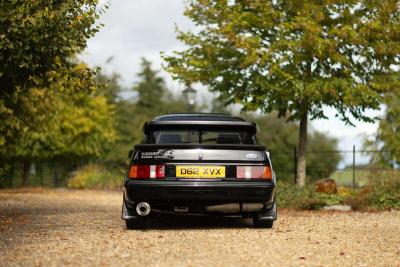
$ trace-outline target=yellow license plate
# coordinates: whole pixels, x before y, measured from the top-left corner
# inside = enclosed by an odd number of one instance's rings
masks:
[[[225,167],[223,166],[176,166],[176,177],[191,178],[224,178],[225,176]]]

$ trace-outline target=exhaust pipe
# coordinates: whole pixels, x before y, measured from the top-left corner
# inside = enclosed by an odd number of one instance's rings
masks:
[[[242,207],[242,211],[248,212],[252,212],[259,211],[265,206],[261,203],[243,203]]]
[[[237,203],[233,203],[231,204],[224,204],[220,205],[206,206],[206,211],[211,212],[229,213],[236,213],[240,212],[240,205]]]
[[[137,204],[136,209],[137,214],[141,216],[146,216],[150,213],[151,209],[150,205],[148,204],[150,203],[145,202],[141,202]]]
[[[243,204],[237,203],[232,203],[230,204],[224,204],[220,205],[206,206],[206,211],[211,212],[229,213],[248,212],[256,212],[261,210],[265,206],[261,203],[241,203]]]

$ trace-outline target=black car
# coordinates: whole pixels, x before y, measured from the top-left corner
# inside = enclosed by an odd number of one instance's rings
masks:
[[[259,144],[256,137],[257,127],[255,123],[248,122],[239,117],[220,114],[171,114],[157,117],[151,121],[145,123],[143,128],[144,136],[142,143],[135,145],[134,150],[129,152],[130,164],[125,176],[122,212],[122,217],[125,221],[128,229],[143,227],[146,219],[153,214],[189,214],[252,217],[255,227],[262,227],[271,228],[277,217],[275,199],[275,187],[276,181],[269,154],[264,146]]]

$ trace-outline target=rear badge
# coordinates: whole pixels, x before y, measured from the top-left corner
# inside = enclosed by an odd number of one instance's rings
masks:
[[[173,151],[171,150],[160,149],[156,152],[141,152],[140,157],[143,159],[172,159],[174,158]]]
[[[246,154],[246,157],[249,159],[256,159],[258,157],[257,154],[251,153],[250,154]]]
[[[201,160],[203,159],[203,154],[199,153],[198,155],[198,159]]]

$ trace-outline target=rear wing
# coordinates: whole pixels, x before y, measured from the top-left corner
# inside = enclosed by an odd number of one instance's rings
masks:
[[[181,129],[185,130],[188,129],[211,130],[231,129],[236,130],[245,130],[251,132],[252,134],[256,133],[258,129],[256,124],[252,122],[240,121],[153,121],[144,123],[143,130],[146,135],[151,131],[163,129],[172,129],[176,130]]]
[[[262,151],[266,151],[266,147],[262,145],[258,145],[236,144],[138,144],[134,146],[135,151],[136,150],[143,151],[152,151],[156,149],[216,149],[237,150],[241,150]]]

